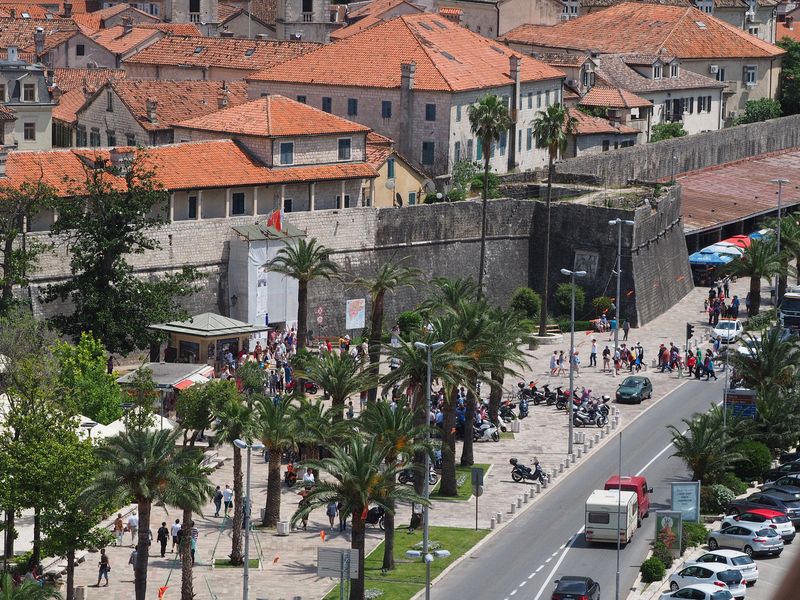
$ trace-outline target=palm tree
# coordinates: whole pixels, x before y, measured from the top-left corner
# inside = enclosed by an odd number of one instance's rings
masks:
[[[554,164],[558,157],[565,149],[570,135],[575,133],[577,125],[576,119],[569,114],[569,109],[557,103],[548,107],[533,120],[533,132],[537,148],[547,150],[548,154],[548,177],[546,199],[546,212],[545,235],[543,247],[543,271],[542,302],[538,336],[545,336],[547,328],[549,281],[550,221],[552,190],[552,183],[555,175]]]
[[[299,430],[303,425],[297,418],[297,410],[291,403],[289,398],[272,399],[262,396],[256,400],[255,406],[256,428],[257,436],[263,443],[268,454],[268,468],[267,497],[263,525],[270,527],[275,527],[280,519],[281,487],[281,456],[283,451],[294,447]]]
[[[189,464],[196,464],[196,454],[175,445],[183,433],[179,429],[164,431],[130,430],[109,439],[95,450],[102,465],[95,479],[85,492],[89,498],[111,499],[113,503],[123,504],[132,497],[137,504],[139,516],[139,525],[136,562],[134,568],[136,600],[145,600],[146,596],[151,509],[153,501],[163,499],[169,486],[181,481],[180,475]]]
[[[495,309],[489,314],[492,322],[492,341],[493,351],[489,354],[496,359],[496,364],[489,365],[490,377],[489,415],[492,422],[497,423],[499,406],[502,399],[504,381],[506,375],[519,376],[515,368],[523,369],[527,368],[526,358],[527,354],[524,350],[520,350],[520,345],[528,341],[531,337],[526,328],[522,326],[520,314],[512,310]]]
[[[334,446],[330,448],[331,457],[319,461],[315,461],[310,464],[328,474],[332,479],[319,481],[307,497],[303,506],[297,510],[292,518],[293,525],[315,509],[326,506],[331,502],[340,503],[343,514],[350,514],[352,519],[351,548],[358,552],[358,578],[353,581],[350,591],[350,600],[364,600],[364,562],[365,518],[371,504],[383,507],[387,513],[392,512],[397,502],[414,502],[428,506],[429,502],[407,487],[397,483],[398,465],[386,465],[387,449],[375,439],[366,440],[359,434],[355,434],[342,446]]]
[[[732,352],[731,361],[738,377],[742,378],[747,386],[756,389],[761,393],[771,389],[786,390],[794,386],[797,382],[798,366],[800,359],[800,345],[795,338],[782,339],[782,331],[776,328],[763,331],[760,336],[756,336],[749,332],[744,333],[744,340],[747,352]]]
[[[487,208],[489,188],[489,178],[491,151],[493,144],[501,139],[502,135],[507,134],[511,126],[512,122],[508,109],[507,102],[492,94],[487,94],[476,103],[468,106],[468,115],[472,132],[476,137],[481,145],[484,163],[484,170],[482,204],[481,237],[478,283],[478,296],[482,297],[485,266],[485,252],[487,221]]]
[[[432,279],[432,288],[428,296],[421,305],[422,310],[428,312],[440,312],[447,309],[456,307],[460,301],[473,299],[477,297],[477,287],[474,280],[467,278],[458,278],[452,279],[444,277],[437,277]]]
[[[781,257],[776,253],[775,238],[769,237],[768,238],[754,239],[748,247],[744,249],[742,255],[725,266],[724,271],[729,274],[739,277],[750,277],[750,300],[748,316],[756,316],[760,310],[761,298],[761,279],[770,278],[785,271]]]
[[[675,425],[670,425],[666,428],[671,432],[675,452],[671,455],[682,459],[692,472],[692,480],[707,483],[713,483],[713,479],[725,471],[735,461],[741,459],[740,455],[729,450],[726,443],[726,436],[723,432],[723,410],[716,405],[710,412],[694,415],[692,419],[681,419],[688,431],[684,435]],[[728,423],[727,437],[735,440],[736,423]]]
[[[234,382],[225,382],[225,387],[220,389],[220,393],[215,399],[212,411],[216,420],[216,433],[218,442],[231,444],[233,448],[233,476],[234,510],[232,529],[232,548],[230,556],[231,564],[236,565],[243,565],[242,544],[242,527],[244,515],[244,505],[242,455],[241,451],[233,442],[238,439],[244,439],[252,437],[254,422],[252,409],[245,403],[237,392]]]
[[[2,573],[0,580],[0,600],[61,600],[62,596],[58,591],[53,588],[48,586],[42,587],[37,582],[25,580],[19,585],[15,585],[10,572]]]
[[[201,456],[198,452],[194,453],[194,462],[187,462],[171,482],[164,495],[164,502],[169,505],[176,506],[182,510],[181,565],[182,569],[181,600],[193,600],[194,596],[193,587],[193,559],[191,549],[191,529],[193,521],[193,514],[202,512],[203,505],[213,497],[214,489],[208,478],[211,470],[200,465]]]
[[[430,451],[429,444],[423,442],[428,431],[428,426],[420,427],[414,424],[414,414],[404,406],[398,406],[393,410],[386,402],[370,403],[364,413],[360,415],[361,427],[363,431],[377,441],[384,449],[386,454],[385,461],[387,466],[391,467],[398,464],[398,459],[404,459],[404,465],[412,455],[420,451]],[[394,545],[395,531],[394,510],[390,510],[385,517],[385,528],[383,569],[390,570],[395,569],[394,556]],[[387,503],[394,509],[394,501],[388,498]]]
[[[800,285],[800,223],[794,215],[785,216],[781,221],[781,246],[786,249],[787,253],[794,259],[796,268],[796,283]]]
[[[347,353],[325,352],[307,361],[302,369],[296,375],[313,381],[332,397],[333,420],[337,421],[343,419],[343,408],[348,397],[369,389],[375,385],[376,378],[370,370],[362,370],[357,361]]]
[[[353,279],[353,286],[363,288],[370,294],[372,306],[371,323],[369,334],[369,359],[371,371],[377,383],[378,372],[381,352],[381,343],[383,328],[385,295],[405,286],[412,286],[419,278],[421,273],[418,269],[401,265],[407,257],[396,262],[390,261],[379,266],[372,277],[357,277]],[[377,384],[369,390],[368,402],[372,403],[377,400]]]
[[[307,242],[303,237],[280,249],[275,257],[265,265],[270,270],[298,280],[298,312],[297,349],[305,348],[307,335],[308,287],[310,281],[317,279],[330,279],[338,274],[338,266],[330,260],[331,250],[317,242],[316,237]]]
[[[756,401],[757,412],[749,433],[750,438],[764,443],[774,453],[796,447],[800,438],[800,399],[796,390],[786,390],[774,387],[762,390],[757,396]]]

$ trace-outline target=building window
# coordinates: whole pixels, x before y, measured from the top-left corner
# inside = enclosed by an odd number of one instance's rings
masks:
[[[99,147],[101,144],[100,132],[99,128],[91,128],[90,134],[89,145],[92,147]]]
[[[5,84],[0,84],[0,102],[6,102],[6,88]]]
[[[533,106],[533,93],[528,91],[527,96],[527,108],[532,110]]]
[[[29,141],[36,141],[36,127],[34,122],[25,122],[23,126],[24,132],[24,140]]]
[[[392,114],[392,102],[387,100],[383,100],[381,104],[381,110],[382,118],[386,119],[391,118]]]
[[[710,95],[706,97],[706,109],[709,114],[712,110],[711,102],[712,100],[712,95],[711,97]]]
[[[188,219],[197,219],[197,214],[198,198],[195,196],[188,196]]]
[[[602,145],[602,151],[604,152],[609,151],[610,147],[610,145],[609,140],[603,140]]]
[[[470,162],[472,161],[473,153],[473,140],[468,138],[467,142],[466,151],[466,155],[465,159]]]
[[[744,67],[744,82],[747,87],[753,87],[756,85],[757,75],[757,67],[753,65],[749,65]]]
[[[522,151],[522,129],[518,130],[518,142],[517,147],[518,145],[518,151]]]
[[[529,152],[532,148],[533,134],[533,132],[532,128],[527,128],[526,133],[526,148]]]
[[[192,13],[199,13],[200,11],[200,0],[189,0],[189,12]]]
[[[76,132],[76,147],[85,147],[87,144],[87,135],[86,131],[85,126],[78,126]]]
[[[425,121],[436,121],[436,105],[428,102],[425,106]]]
[[[353,98],[349,98],[347,104],[347,112],[348,116],[357,116],[358,112],[358,100]]]
[[[245,214],[245,194],[241,192],[232,193],[231,214],[234,215],[241,215]]]
[[[136,139],[134,134],[126,134],[126,142],[127,146],[136,146]]]
[[[288,213],[293,211],[293,200],[290,198],[285,198],[283,204],[283,209],[285,213]]]
[[[351,138],[343,138],[338,140],[338,160],[343,161],[347,161],[351,160]]]
[[[457,162],[461,160],[461,143],[457,140],[454,145],[454,162]]]
[[[662,77],[662,65],[658,64],[653,66],[653,79],[661,79]]]
[[[705,96],[702,96],[698,97],[698,113],[704,112],[706,111],[705,102],[706,98]]]
[[[759,26],[757,25],[749,25],[748,28],[748,33],[753,36],[758,37],[759,33]]]
[[[115,131],[107,131],[107,146],[111,147],[115,147],[116,145],[116,138]]]
[[[434,165],[434,150],[435,146],[434,142],[428,141],[422,142],[422,159],[421,161],[423,165]]]
[[[113,92],[109,90],[106,93],[107,104],[106,111],[109,112],[113,112]]]
[[[346,194],[344,197],[344,203],[342,206],[341,201],[341,196],[339,195],[336,196],[336,202],[337,208],[349,208],[350,206],[350,195]]]
[[[76,56],[85,56],[85,45],[83,44],[77,44],[76,47]]]
[[[506,152],[507,140],[507,134],[506,132],[502,132],[500,136],[499,145],[499,151],[501,156],[504,156]]]
[[[387,177],[392,180],[395,176],[395,159],[390,157],[387,161]]]
[[[545,105],[546,107],[550,105],[550,90],[547,90],[545,93]]]
[[[686,102],[687,106],[687,109],[689,114],[693,114],[694,112],[694,97],[689,97]]]
[[[408,197],[408,205],[411,206],[415,205],[416,203],[417,196],[416,192],[409,192]]]
[[[478,140],[476,154],[476,160],[478,161],[482,160],[483,156],[483,146],[480,140]]]
[[[148,3],[148,12],[150,15],[157,16],[159,15],[159,5],[154,3]]]
[[[462,107],[460,104],[456,105],[456,122],[460,122],[462,117]]]
[[[537,91],[537,108],[541,108],[542,104],[542,96],[541,91]]]
[[[322,100],[322,110],[325,112],[331,113],[332,111],[332,101],[331,97],[323,97]]]
[[[306,102],[307,100],[305,95],[298,95],[296,98],[297,102],[304,104],[306,104]]]
[[[719,67],[716,74],[716,80],[722,82],[726,81],[726,79],[725,75],[726,75],[724,67]]]
[[[673,61],[670,65],[670,77],[673,78],[677,78],[679,75],[679,66],[677,62]]]
[[[293,142],[280,142],[280,165],[293,165]]]
[[[23,101],[28,102],[36,102],[36,84],[23,84]]]

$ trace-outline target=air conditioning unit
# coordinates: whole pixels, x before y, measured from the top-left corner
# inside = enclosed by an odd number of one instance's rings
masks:
[[[756,16],[754,11],[752,10],[747,10],[746,15],[745,14],[747,21],[751,22],[755,21]]]
[[[572,78],[568,78],[566,81],[566,85],[570,87],[577,88],[578,88],[578,82],[577,80]]]
[[[566,21],[570,19],[570,15],[565,13],[561,13],[560,18],[562,21]]]
[[[710,73],[713,74],[717,74],[719,71],[719,69],[718,65],[710,65]]]

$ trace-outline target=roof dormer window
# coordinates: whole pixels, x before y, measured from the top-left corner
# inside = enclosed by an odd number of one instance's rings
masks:
[[[673,78],[677,78],[679,75],[679,64],[677,61],[673,61],[670,65],[670,77]]]
[[[659,63],[653,65],[653,79],[661,79],[662,77],[662,65]]]

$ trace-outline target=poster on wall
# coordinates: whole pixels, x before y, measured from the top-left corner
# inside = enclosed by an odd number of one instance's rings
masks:
[[[684,521],[691,522],[700,522],[700,481],[691,481],[689,482],[671,482],[671,508],[675,511],[680,512]]]
[[[664,544],[675,558],[679,557],[681,553],[682,523],[682,516],[681,512],[675,511],[656,511],[656,540]]]
[[[259,267],[257,274],[256,305],[256,316],[266,315],[268,311],[267,291],[268,289],[267,285],[268,271],[266,267]]]
[[[346,330],[361,329],[365,327],[366,300],[363,298],[359,299],[346,300]]]

